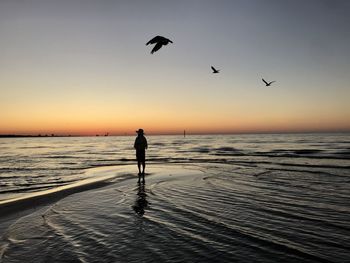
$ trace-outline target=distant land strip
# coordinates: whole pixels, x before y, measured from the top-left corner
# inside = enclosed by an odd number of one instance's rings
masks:
[[[0,133],[0,138],[19,138],[36,137],[78,137],[81,135],[56,135],[52,134],[48,135],[49,134],[39,135],[23,135],[9,134],[1,135]]]

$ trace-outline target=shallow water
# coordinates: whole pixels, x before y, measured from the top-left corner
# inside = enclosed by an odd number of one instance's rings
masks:
[[[148,152],[149,168],[144,187],[137,185],[132,165],[122,180],[112,181],[108,186],[74,194],[19,219],[6,229],[2,238],[0,254],[4,262],[142,262],[349,262],[350,254],[350,165],[349,161],[350,135],[300,135],[189,136],[185,138],[170,136],[148,136],[150,147]],[[132,137],[109,137],[105,138],[59,138],[7,139],[1,142],[1,151],[6,150],[1,163],[3,188],[8,190],[2,195],[4,199],[35,190],[35,185],[47,183],[46,189],[97,174],[84,172],[85,168],[106,165],[122,165],[133,162]],[[166,170],[165,177],[154,177],[157,170]],[[5,159],[13,158],[11,166]],[[17,156],[21,161],[15,163]]]
[[[349,176],[346,170],[350,168],[350,134],[273,134],[269,135],[242,135],[188,136],[184,138],[180,136],[148,136],[150,146],[147,155],[148,163],[213,163],[238,164],[265,169],[266,168],[290,171],[300,171],[322,173],[338,176]],[[68,184],[86,178],[85,169],[100,166],[133,164],[135,160],[133,146],[134,137],[83,137],[47,138],[0,138],[0,201],[12,198],[25,193],[44,190]]]

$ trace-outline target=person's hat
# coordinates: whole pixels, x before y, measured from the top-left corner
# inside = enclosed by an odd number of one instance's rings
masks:
[[[136,133],[141,134],[145,133],[144,132],[144,130],[142,129],[140,129],[136,131]]]

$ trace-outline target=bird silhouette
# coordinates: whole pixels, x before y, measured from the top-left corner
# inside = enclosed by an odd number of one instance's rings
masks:
[[[169,42],[172,43],[173,43],[172,41],[162,36],[157,36],[155,37],[146,43],[146,45],[152,44],[156,44],[151,51],[151,55],[152,54],[160,49],[163,45],[167,45]]]
[[[266,84],[264,85],[269,86],[273,83],[277,81],[274,81],[268,82],[262,78],[262,81]]]
[[[219,73],[220,70],[215,69],[212,65],[211,68],[213,71],[212,73],[216,74],[214,73]]]

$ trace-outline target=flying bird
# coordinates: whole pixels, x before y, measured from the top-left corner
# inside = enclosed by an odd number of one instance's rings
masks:
[[[212,73],[215,74],[215,73],[219,73],[220,70],[215,69],[212,65],[211,68],[213,71]]]
[[[264,85],[269,86],[273,83],[277,81],[274,81],[268,82],[262,78],[262,81],[266,84]]]
[[[151,51],[151,55],[152,54],[160,49],[163,45],[167,45],[169,42],[172,43],[173,43],[172,41],[162,36],[157,36],[155,37],[146,43],[146,45],[152,44],[156,44]]]

